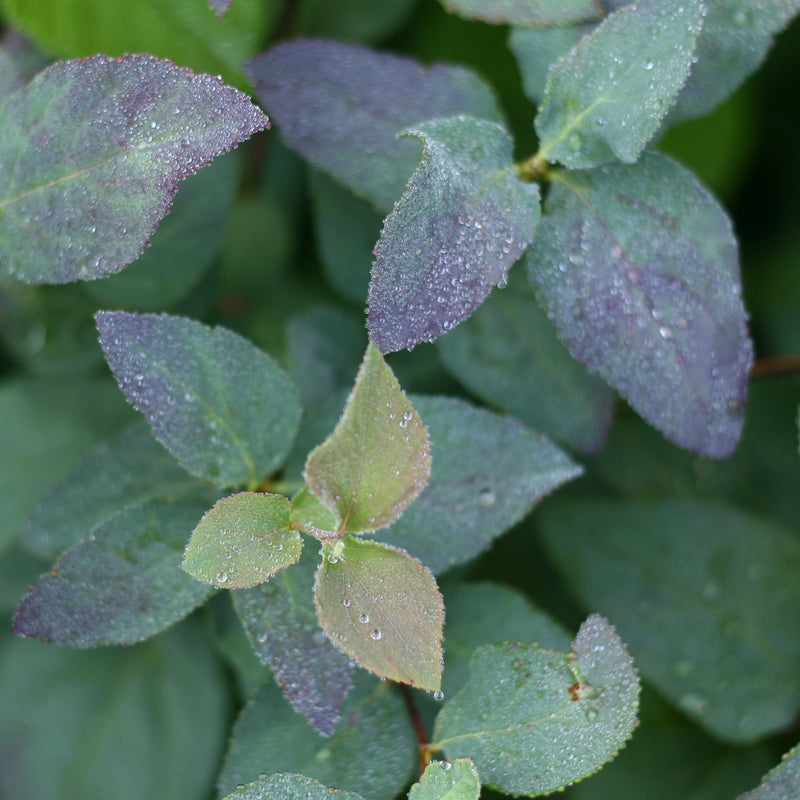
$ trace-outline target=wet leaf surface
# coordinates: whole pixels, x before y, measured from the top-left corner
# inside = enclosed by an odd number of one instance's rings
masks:
[[[480,785],[479,778],[473,763],[470,759],[458,759],[451,762],[447,761],[433,761],[428,764],[419,782],[415,783],[411,788],[408,795],[409,800],[478,800],[480,793]]]

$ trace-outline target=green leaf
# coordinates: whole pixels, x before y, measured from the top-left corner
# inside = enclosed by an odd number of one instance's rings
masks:
[[[4,271],[29,283],[60,283],[101,277],[119,271],[139,255],[169,208],[179,180],[269,124],[267,119],[243,94],[208,75],[199,75],[148,55],[134,55],[116,59],[100,56],[53,65],[0,106],[0,168],[7,176],[0,191],[0,232]]]
[[[615,755],[634,731],[640,683],[627,651],[611,625],[599,615],[591,615],[581,626],[570,653],[559,653],[531,644],[486,645],[477,650],[470,664],[472,680],[457,696],[447,701],[437,719],[433,747],[444,750],[449,758],[472,757],[484,784],[504,792],[532,796],[553,792],[594,772]]]
[[[57,560],[52,570],[41,577],[24,598],[14,619],[14,634],[83,648],[109,644],[131,644],[153,636],[184,617],[207,599],[212,590],[191,580],[178,569],[187,534],[203,510],[204,504],[196,500],[156,500],[126,510],[94,529],[90,536],[67,551]]]
[[[618,159],[630,163],[634,162],[654,134],[689,73],[696,41],[702,25],[704,9],[702,0],[687,0],[679,5],[658,0],[647,0],[622,9],[610,17],[553,66],[549,74],[545,96],[534,124],[541,143],[540,158],[577,168],[589,167]]]
[[[586,604],[614,617],[644,676],[687,714],[723,740],[739,743],[752,741],[790,725],[800,709],[800,682],[794,665],[800,660],[800,584],[794,579],[800,569],[800,542],[776,525],[737,510],[706,501],[687,498],[635,503],[584,501],[566,506],[553,503],[540,516],[545,545],[570,585]]]
[[[572,355],[615,387],[637,412],[678,445],[712,457],[728,456],[737,444],[743,424],[747,377],[753,357],[742,303],[737,248],[727,214],[693,175],[666,157],[648,153],[634,166],[614,165],[594,170],[557,172],[530,259],[530,274],[540,300]]]
[[[321,625],[334,643],[363,667],[383,677],[427,690],[439,690],[442,671],[442,630],[444,618],[443,602],[432,574],[418,561],[403,551],[380,543],[349,536],[323,548],[323,559],[317,573],[315,588],[317,611]]]
[[[418,761],[415,754],[417,743],[402,700],[393,684],[379,682],[364,673],[356,674],[355,686],[344,705],[341,722],[332,737],[324,738],[290,707],[273,683],[263,687],[245,707],[234,726],[230,745],[218,784],[221,797],[240,784],[254,780],[268,768],[275,771],[300,773],[347,792],[354,792],[372,800],[392,800],[411,780]]]
[[[332,511],[325,506],[306,486],[301,489],[292,499],[292,508],[291,519],[294,527],[312,526],[323,531],[330,531],[336,528],[336,519]]]
[[[340,533],[370,531],[385,527],[395,520],[414,499],[427,482],[430,471],[429,441],[427,430],[375,345],[370,342],[340,421],[329,438],[309,454],[305,471],[305,479],[310,489],[337,517]]]
[[[97,446],[62,480],[49,491],[33,510],[22,531],[23,542],[32,552],[51,559],[88,536],[95,526],[127,507],[160,497],[197,494],[206,486],[184,470],[152,436],[144,420],[136,420],[115,436]],[[184,533],[188,533],[196,523],[196,518]]]
[[[456,398],[420,396],[412,398],[429,429],[432,451],[432,468],[430,481],[417,500],[389,530],[377,535],[381,540],[409,551],[436,573],[469,560],[488,547],[492,540],[521,520],[540,499],[553,490],[581,473],[581,468],[547,439],[529,430],[511,417],[501,417]]]
[[[302,775],[292,774],[276,774],[265,776],[261,776],[256,780],[244,786],[239,787],[222,800],[363,800],[360,795],[338,789],[329,788],[318,782]]]
[[[468,320],[436,343],[445,368],[473,394],[497,408],[514,416],[525,424],[579,451],[593,453],[603,444],[611,422],[614,394],[605,382],[589,373],[575,361],[558,338],[550,322],[540,307],[523,273],[512,269],[506,290],[493,292]],[[529,251],[524,258],[530,271],[534,265]]]
[[[597,19],[603,14],[595,0],[442,0],[443,4],[448,10],[469,19],[476,19],[495,24],[510,24],[533,28],[566,25],[570,23]]]
[[[303,545],[300,534],[289,527],[291,508],[289,501],[281,495],[248,492],[235,494],[220,500],[203,517],[194,529],[183,558],[182,569],[199,581],[222,588],[239,589],[254,586],[267,580],[281,570],[295,563],[300,557]]]
[[[797,797],[800,792],[800,746],[797,746],[783,756],[782,762],[765,776],[759,787],[740,796],[739,800],[791,800]]]
[[[258,98],[278,122],[285,142],[309,161],[385,212],[391,210],[419,162],[420,146],[411,139],[396,140],[399,133],[428,119],[463,114],[498,121],[500,116],[490,90],[476,75],[462,68],[438,64],[426,69],[412,60],[370,50],[358,45],[322,40],[301,40],[278,44],[246,65],[247,74],[256,87]]]
[[[451,762],[447,761],[437,761],[431,762],[427,765],[420,781],[413,785],[408,794],[409,800],[478,800],[480,793],[480,781],[473,762],[469,759],[459,759]]]
[[[5,754],[1,778],[5,798],[106,800],[171,800],[206,800],[226,737],[230,705],[225,674],[205,641],[200,625],[184,624],[152,641],[132,647],[83,652],[30,641],[9,640],[0,654],[0,749]]]
[[[335,5],[325,0],[306,0],[299,12],[301,16],[300,28],[305,36],[323,37],[353,41],[384,41],[407,21],[414,9],[415,0],[384,0],[380,3],[375,3],[371,0],[339,0]]]
[[[424,141],[422,163],[408,185],[408,189],[385,222],[375,253],[369,296],[368,327],[372,339],[383,353],[413,347],[420,342],[433,340],[469,316],[530,244],[539,218],[540,197],[538,184],[521,182],[512,163],[512,141],[503,127],[493,122],[465,117],[432,120],[408,132]]]
[[[165,315],[102,311],[96,315],[101,344],[114,374],[127,398],[148,420],[157,439],[192,473],[222,486],[253,486],[281,465],[289,451],[299,423],[300,409],[295,389],[282,369],[266,354],[236,334],[221,327],[210,328],[189,319]]]
[[[307,552],[292,569],[283,571],[261,586],[233,593],[234,604],[256,654],[261,662],[269,666],[278,684],[294,709],[305,716],[308,721],[324,735],[331,737],[340,719],[342,706],[352,685],[352,666],[350,660],[332,644],[318,623],[313,594],[314,578],[318,560],[316,554]]]

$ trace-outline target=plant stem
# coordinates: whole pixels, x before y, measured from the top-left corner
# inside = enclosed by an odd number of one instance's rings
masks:
[[[800,355],[792,355],[788,356],[770,356],[762,358],[756,361],[751,372],[751,377],[761,377],[784,374],[800,373]]]
[[[418,740],[418,746],[420,761],[420,775],[422,775],[430,760],[432,752],[428,740],[427,733],[422,722],[411,688],[405,684],[400,684],[407,710]]]

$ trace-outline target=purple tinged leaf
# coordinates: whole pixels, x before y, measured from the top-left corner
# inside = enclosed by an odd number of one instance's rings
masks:
[[[261,775],[256,780],[244,785],[239,786],[223,798],[223,800],[364,800],[360,795],[334,788],[330,788],[311,778],[297,774],[284,774]]]
[[[615,387],[637,412],[678,445],[712,457],[728,456],[737,444],[743,424],[747,379],[753,357],[741,295],[737,248],[728,217],[716,201],[691,173],[666,157],[646,153],[636,165],[611,165],[594,170],[557,173],[529,260],[531,279],[547,312],[572,355]]]
[[[220,19],[225,15],[231,4],[232,0],[208,0],[210,7]]]
[[[5,271],[29,283],[61,283],[113,274],[138,257],[169,207],[179,180],[268,125],[268,120],[244,94],[208,75],[202,75],[145,54],[115,58],[100,56],[55,64],[0,106],[0,168],[6,176],[0,192],[0,233]]]
[[[442,0],[443,4],[448,10],[468,19],[476,19],[495,24],[508,24],[533,28],[565,25],[576,22],[594,20],[602,16],[602,6],[595,0]]]
[[[396,139],[403,130],[432,118],[465,114],[499,121],[500,116],[490,90],[472,73],[459,67],[436,65],[426,69],[412,60],[370,50],[364,46],[331,41],[309,39],[283,43],[250,61],[245,68],[260,101],[279,123],[284,141],[314,165],[324,170],[383,211],[390,210],[419,162],[419,144],[410,139]]]
[[[765,776],[758,787],[740,796],[737,800],[791,800],[800,794],[800,744],[783,755],[781,762]]]
[[[512,164],[512,141],[504,129],[495,123],[466,117],[433,120],[410,132],[424,141],[423,160],[406,193],[386,220],[377,246],[369,295],[368,326],[372,340],[385,353],[431,341],[469,316],[531,243],[539,216],[539,186],[520,181]]]

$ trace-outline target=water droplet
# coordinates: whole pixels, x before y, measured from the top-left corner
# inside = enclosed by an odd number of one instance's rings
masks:
[[[344,607],[348,607],[351,605],[351,601],[349,599],[345,598],[344,600],[343,598],[342,604]]]
[[[496,503],[496,498],[494,492],[488,488],[481,491],[479,497],[479,504],[481,507],[488,508],[492,507]]]
[[[365,624],[369,622],[369,615],[365,613],[362,613],[359,617],[359,622],[363,624]]]
[[[593,707],[588,707],[585,712],[585,715],[588,722],[594,722],[598,715],[598,710]]]
[[[407,411],[403,413],[403,419],[407,421],[410,421],[413,417],[413,413],[409,411]]]
[[[644,62],[642,66],[644,70],[648,71],[652,70],[654,66],[654,62],[649,60],[645,62]]]
[[[332,553],[327,555],[327,560],[330,564],[334,564],[338,563],[338,558],[334,555]]]
[[[442,768],[446,771],[450,770],[452,766],[450,762],[446,761],[442,763]]]
[[[439,702],[443,701],[444,697],[444,693],[441,691],[436,691],[433,695],[433,699]],[[449,767],[444,767],[447,768]]]
[[[747,24],[749,20],[749,16],[745,10],[740,9],[734,14],[733,19],[734,24],[738,26],[743,26]]]
[[[569,138],[569,143],[570,147],[576,150],[580,148],[582,144],[582,139],[580,135],[574,132]]]
[[[381,639],[382,635],[381,631],[378,629],[373,629],[370,634],[371,638],[376,641]]]
[[[218,572],[216,576],[216,581],[219,583],[226,583],[228,580],[228,574],[225,572]]]
[[[660,334],[663,339],[668,340],[673,337],[673,333],[670,327],[663,326],[658,329]]]

